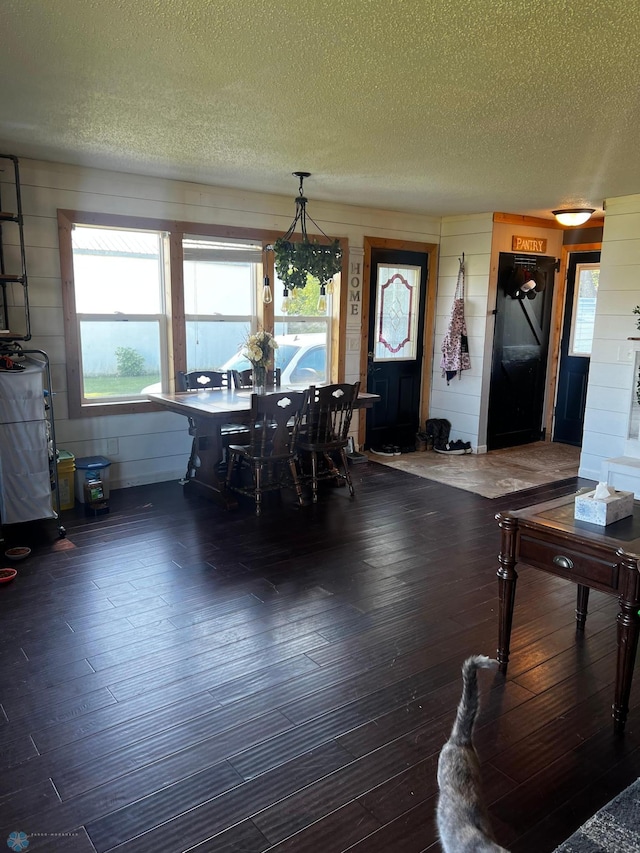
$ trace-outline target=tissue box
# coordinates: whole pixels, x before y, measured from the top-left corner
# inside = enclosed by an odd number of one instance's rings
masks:
[[[633,514],[634,500],[634,493],[626,491],[616,491],[607,497],[601,498],[595,498],[595,490],[575,497],[575,510],[574,515],[575,519],[588,522],[602,526],[606,526]]]

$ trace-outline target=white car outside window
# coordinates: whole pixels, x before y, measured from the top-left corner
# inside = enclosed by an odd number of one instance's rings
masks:
[[[281,386],[305,388],[313,384],[325,383],[327,376],[327,362],[326,339],[324,333],[311,333],[276,336],[278,347],[275,351],[275,366],[281,369]],[[222,365],[211,369],[243,371],[250,368],[251,364],[243,353],[243,348]],[[161,383],[155,383],[142,389],[141,394],[158,393],[162,390]]]
[[[275,351],[275,366],[281,369],[281,386],[286,387],[295,386],[306,387],[326,381],[326,339],[323,333],[276,336],[278,347]],[[251,364],[241,350],[221,366],[221,370],[245,370],[250,368]]]

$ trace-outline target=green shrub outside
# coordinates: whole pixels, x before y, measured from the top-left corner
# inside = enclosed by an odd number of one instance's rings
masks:
[[[144,368],[145,364],[144,357],[132,347],[117,347],[115,352],[117,367],[117,375],[123,377],[129,377],[140,376],[144,374]]]

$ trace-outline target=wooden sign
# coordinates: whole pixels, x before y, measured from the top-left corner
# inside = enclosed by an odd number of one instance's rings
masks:
[[[547,239],[512,235],[512,251],[517,252],[523,252],[546,253],[547,249]]]

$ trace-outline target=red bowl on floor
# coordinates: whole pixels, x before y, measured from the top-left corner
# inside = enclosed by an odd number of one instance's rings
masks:
[[[8,582],[12,580],[16,577],[17,573],[16,569],[8,568],[0,569],[0,583],[4,583]]]

